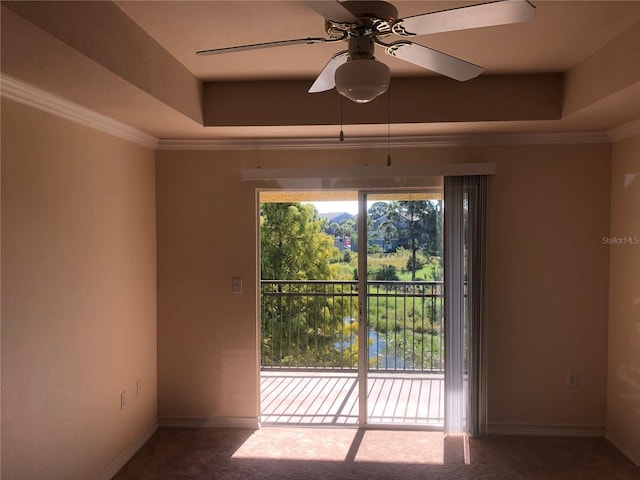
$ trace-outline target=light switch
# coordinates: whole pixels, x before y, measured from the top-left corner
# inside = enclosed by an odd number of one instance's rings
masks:
[[[232,280],[232,292],[235,293],[242,293],[242,278],[238,277],[233,277]]]

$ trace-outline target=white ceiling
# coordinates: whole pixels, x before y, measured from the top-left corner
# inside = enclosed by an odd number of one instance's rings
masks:
[[[196,76],[202,80],[313,79],[333,54],[346,48],[344,43],[311,45],[299,45],[213,56],[195,56],[197,50],[288,39],[325,36],[323,18],[302,2],[294,1],[275,2],[269,1],[191,1],[118,1],[120,8]],[[537,16],[532,22],[421,36],[412,40],[484,67],[487,74],[560,72],[570,69],[640,19],[640,10],[636,1],[621,2],[615,5],[610,1],[534,1]],[[483,2],[437,1],[396,1],[395,5],[402,17]],[[428,71],[385,55],[379,51],[379,57],[391,66],[393,76],[411,76],[432,75]]]
[[[347,46],[343,43],[299,45],[210,56],[195,56],[197,50],[298,38],[325,36],[323,18],[300,1],[118,1],[103,21],[86,9],[104,9],[106,4],[85,2],[83,9],[65,2],[26,2],[2,2],[2,71],[6,74],[62,96],[160,138],[237,138],[333,136],[337,130],[337,123],[315,122],[261,125],[241,124],[206,126],[192,113],[206,110],[207,104],[190,92],[166,92],[170,83],[157,74],[172,62],[184,66],[184,75],[199,82],[233,82],[255,88],[242,82],[301,80],[294,88],[304,93],[333,54]],[[422,36],[411,40],[485,67],[481,77],[570,72],[627,31],[640,32],[640,1],[570,1],[531,0],[537,11],[532,22]],[[499,132],[603,131],[640,117],[640,65],[608,65],[630,71],[633,81],[615,88],[567,118],[521,119],[513,118],[480,121],[394,122],[394,135],[420,135]],[[401,17],[479,3],[483,0],[473,2],[447,1],[394,1]],[[376,51],[377,56],[391,67],[392,78],[437,78],[433,73]],[[348,127],[351,136],[386,135],[386,126],[379,122],[353,122]],[[605,66],[588,74],[606,83],[608,72]],[[255,102],[248,106],[237,101],[237,109],[246,108],[248,116],[257,115]],[[139,46],[141,35],[147,36],[154,45]],[[76,34],[80,22],[95,25]],[[370,111],[354,104],[348,108]],[[315,117],[311,108],[306,119]],[[135,54],[126,55],[130,45]],[[114,21],[114,30],[109,29],[109,21]],[[87,42],[87,29],[93,36]],[[83,42],[91,43],[85,50]]]

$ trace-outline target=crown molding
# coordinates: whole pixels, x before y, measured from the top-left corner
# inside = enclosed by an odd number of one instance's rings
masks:
[[[629,138],[636,136],[640,136],[640,119],[624,124],[608,131],[608,137],[611,142],[617,142]]]
[[[348,138],[342,143],[335,137],[309,138],[249,138],[227,139],[159,139],[142,131],[47,91],[34,86],[5,74],[0,74],[0,92],[1,96],[105,133],[151,148],[166,150],[243,151],[260,150],[341,150],[371,148],[411,148],[477,146],[540,145],[611,143],[640,134],[640,120],[626,124],[606,132],[565,132],[468,134],[450,135],[399,136],[389,138],[385,136],[375,137],[358,137]]]
[[[4,74],[0,74],[0,96],[29,106],[87,127],[151,148],[156,148],[158,144],[157,138],[128,125],[96,112],[64,98]]]
[[[609,137],[606,132],[553,132],[549,133],[520,133],[441,135],[422,136],[376,137],[362,137],[350,138],[341,143],[337,138],[324,138],[232,139],[159,139],[158,150],[224,150],[228,151],[241,150],[337,150],[371,148],[386,148],[390,145],[394,148],[408,148],[474,146],[577,144],[609,143]]]

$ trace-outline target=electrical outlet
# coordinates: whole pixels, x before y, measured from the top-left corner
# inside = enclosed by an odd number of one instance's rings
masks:
[[[142,379],[138,379],[137,384],[137,395],[138,397],[141,395],[142,391],[143,383]]]
[[[126,401],[126,391],[123,391],[121,394],[120,402],[121,408],[122,411],[125,407]]]
[[[566,386],[569,388],[573,388],[577,387],[578,381],[578,376],[576,372],[567,372],[566,381]]]

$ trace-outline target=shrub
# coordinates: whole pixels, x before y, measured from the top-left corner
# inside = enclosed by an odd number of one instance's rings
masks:
[[[383,252],[382,248],[380,245],[376,244],[371,244],[373,245],[369,245],[367,250],[368,252],[368,254],[382,254]]]
[[[383,264],[377,269],[375,269],[370,272],[370,276],[373,280],[386,281],[398,281],[399,278],[396,267],[392,265]]]
[[[415,262],[411,256],[407,261],[406,268],[407,271],[412,272],[416,272],[422,269],[426,264],[426,263],[423,259],[416,255]]]

